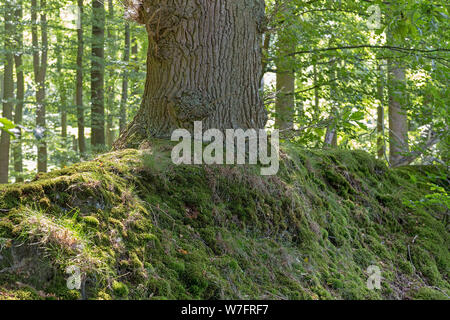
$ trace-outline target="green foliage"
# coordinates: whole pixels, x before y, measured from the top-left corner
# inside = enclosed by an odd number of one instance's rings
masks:
[[[13,122],[5,118],[0,118],[0,130],[3,131],[7,132],[9,134],[13,137],[15,137],[14,133],[13,133],[12,129],[16,128],[16,127]]]

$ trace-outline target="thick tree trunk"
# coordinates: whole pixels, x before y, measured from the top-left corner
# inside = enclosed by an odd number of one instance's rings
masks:
[[[105,142],[105,119],[104,96],[104,37],[105,11],[104,2],[101,0],[93,0],[92,45],[91,85],[91,100],[92,104],[91,111],[91,144],[95,149],[100,150],[104,148]]]
[[[14,95],[14,87],[13,70],[14,66],[13,49],[13,42],[12,40],[14,28],[13,23],[13,10],[11,10],[12,3],[7,3],[4,7],[4,46],[5,50],[3,92],[3,108],[2,117],[12,120],[13,103]],[[1,131],[0,144],[0,184],[8,183],[9,171],[10,147],[11,136],[5,131]]]
[[[121,132],[125,129],[127,121],[127,113],[126,104],[128,100],[128,70],[129,66],[128,65],[130,58],[130,28],[129,23],[125,22],[125,26],[124,49],[124,53],[123,60],[126,66],[123,73],[122,86],[122,92],[120,108],[119,130]]]
[[[173,129],[184,128],[192,130],[194,121],[203,121],[203,129],[215,128],[223,130],[229,128],[263,128],[267,120],[266,112],[259,94],[260,81],[262,69],[261,54],[261,33],[264,22],[264,2],[260,0],[237,1],[221,0],[163,0],[159,1],[143,0],[132,18],[146,25],[149,41],[147,65],[147,77],[144,96],[140,110],[135,118],[116,143],[117,148],[139,145],[140,141],[152,136],[157,137],[170,137]]]
[[[48,42],[47,27],[47,20],[45,12],[46,4],[46,0],[41,0],[39,9],[41,12],[40,16],[41,36],[41,45],[39,48],[37,13],[38,9],[37,4],[37,0],[32,0],[32,12],[31,16],[32,24],[33,64],[35,81],[37,86],[36,93],[36,128],[38,143],[37,141],[38,147],[37,168],[38,172],[47,172],[47,147],[45,131],[46,131],[46,90],[45,83],[47,67]]]
[[[23,30],[21,25],[16,25],[15,34],[16,52],[14,56],[17,80],[16,91],[16,104],[14,116],[14,121],[16,125],[21,125],[23,120],[24,95],[25,91],[24,83],[23,60]],[[22,139],[22,132],[20,127],[18,127],[16,140],[13,147],[14,166],[15,176],[15,182],[24,182],[23,173],[23,162]],[[22,1],[18,1],[15,13],[16,22],[17,21],[21,22],[23,18],[23,14]]]
[[[78,27],[77,34],[78,45],[77,50],[77,55],[76,90],[76,99],[75,103],[77,107],[77,116],[78,138],[78,148],[82,157],[86,153],[85,130],[85,121],[83,99],[83,54],[84,48],[83,25],[83,0],[77,0],[77,4],[79,9],[80,18],[80,23]]]
[[[405,106],[405,96],[404,92],[405,78],[405,69],[397,63],[391,60],[388,62],[389,76],[389,127],[390,165],[394,167],[399,165],[401,163],[405,153],[409,152],[408,137],[408,127],[407,112]]]

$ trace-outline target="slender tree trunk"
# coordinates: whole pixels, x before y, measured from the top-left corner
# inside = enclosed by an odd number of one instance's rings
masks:
[[[389,99],[388,103],[389,111],[389,162],[392,167],[396,167],[401,163],[403,158],[409,151],[408,126],[407,109],[406,105],[407,103],[405,88],[406,84],[405,68],[400,59],[390,58],[388,61],[388,91]],[[395,45],[397,39],[390,29],[387,33],[387,43],[390,45]]]
[[[130,58],[130,27],[128,22],[126,22],[125,25],[124,51],[124,55],[123,59],[125,66],[123,74],[122,87],[122,94],[120,108],[120,116],[119,129],[121,133],[125,129],[127,121],[127,108],[126,104],[128,100],[128,70],[129,66],[128,66]]]
[[[78,148],[80,153],[82,157],[86,154],[85,129],[85,118],[84,114],[83,93],[83,63],[84,41],[83,33],[84,29],[83,24],[83,12],[84,14],[83,0],[77,0],[77,2],[79,13],[79,23],[77,31],[77,37],[78,43],[76,64],[77,62],[76,81],[76,99],[75,103],[77,107],[77,116],[78,138]]]
[[[149,137],[170,137],[174,129],[183,128],[193,130],[193,121],[203,121],[203,129],[216,128],[222,130],[230,128],[263,128],[268,119],[259,92],[262,68],[261,49],[261,33],[263,29],[264,13],[264,2],[260,0],[237,1],[215,0],[161,0],[156,3],[150,0],[143,0],[140,6],[133,16],[136,21],[146,24],[149,41],[146,88],[140,111],[116,143],[116,147],[138,146],[141,141]]]
[[[25,93],[23,65],[23,30],[21,25],[16,25],[15,34],[16,52],[14,56],[17,80],[16,95],[16,104],[14,116],[14,121],[16,125],[21,125],[23,121],[24,93]],[[23,163],[22,140],[22,131],[20,127],[17,127],[17,136],[13,148],[15,178],[15,182],[24,182],[23,173]],[[18,1],[15,13],[16,21],[21,22],[23,18],[23,7],[22,1]]]
[[[13,15],[12,4],[7,1],[4,7],[4,43],[5,53],[3,83],[3,109],[2,116],[8,120],[12,120],[13,103],[14,95],[14,85],[13,70],[14,66],[13,49],[13,40],[12,42],[14,28],[13,23]],[[5,131],[1,131],[0,142],[0,183],[4,184],[8,183],[9,173],[10,147],[11,136]]]
[[[37,88],[36,91],[36,134],[38,141],[38,147],[37,168],[38,172],[47,172],[47,146],[45,134],[46,128],[46,92],[45,83],[47,67],[48,38],[47,29],[47,19],[45,11],[46,5],[46,0],[40,0],[40,8],[41,46],[39,47],[38,33],[37,16],[38,7],[37,6],[37,0],[32,0],[32,15],[31,13],[32,27],[33,63],[35,80]]]
[[[114,117],[115,97],[115,91],[116,71],[114,67],[111,62],[108,67],[109,71],[106,92],[107,90],[107,107],[106,130],[106,145],[110,148],[114,140],[114,122],[113,115]],[[115,61],[117,56],[116,52],[115,33],[113,29],[114,21],[114,6],[112,0],[108,0],[108,13],[109,27],[107,28],[108,48],[108,61]]]
[[[324,148],[337,147],[337,118],[336,120],[337,112],[337,108],[336,104],[337,104],[335,97],[336,93],[335,83],[331,80],[337,76],[336,64],[335,61],[331,61],[330,64],[329,80],[330,82],[330,100],[331,104],[329,122],[326,132],[324,140]]]
[[[320,98],[319,94],[318,77],[317,65],[318,64],[314,63],[313,68],[313,76],[314,96],[314,110],[313,119],[316,121],[318,121],[320,117]]]
[[[279,55],[281,56],[276,62],[277,69],[276,78],[276,85],[277,95],[275,107],[276,111],[275,127],[282,130],[289,129],[293,129],[294,125],[295,103],[295,78],[294,61],[291,59],[285,57],[285,55],[295,51],[296,43],[292,44],[292,40],[288,37],[287,39],[282,31],[278,35],[278,39]]]
[[[132,77],[130,73],[131,87],[131,96],[133,100],[140,99],[140,97],[138,97],[138,90],[140,83],[139,74],[140,68],[138,60],[138,41],[136,37],[136,27],[131,30],[130,30],[132,34],[131,45],[131,55],[130,59],[132,62],[134,71],[132,75]],[[125,127],[121,132],[121,133],[126,129],[126,125]]]
[[[282,69],[276,73],[276,88],[277,92],[276,107],[276,112],[275,127],[282,130],[287,129],[293,129],[294,122],[295,102],[294,96],[295,92],[295,73],[292,71],[281,71]]]
[[[383,159],[386,151],[386,147],[384,139],[385,123],[384,106],[385,102],[384,95],[384,76],[383,69],[381,64],[379,64],[378,67],[377,96],[378,95],[379,104],[377,108],[377,155],[378,159]]]
[[[92,4],[93,8],[92,37],[92,54],[91,77],[91,100],[92,104],[91,115],[91,144],[95,149],[100,150],[104,148],[105,144],[105,120],[104,97],[104,72],[105,68],[104,63],[104,36],[105,14],[105,8],[102,0],[93,0]]]
[[[65,140],[67,137],[67,95],[66,86],[64,82],[63,69],[62,70],[64,59],[61,51],[61,47],[63,44],[62,34],[59,31],[56,36],[57,40],[56,52],[57,60],[56,67],[58,75],[58,90],[60,100],[59,103],[60,112],[61,120],[61,137]]]
[[[135,71],[138,72],[139,70],[139,65],[137,64],[138,60],[138,43],[137,39],[135,35],[133,35],[131,51],[132,58],[136,68]]]
[[[390,133],[389,137],[390,147],[390,164],[395,167],[400,163],[405,153],[409,152],[408,139],[408,128],[407,111],[405,107],[405,96],[404,92],[405,78],[405,72],[404,67],[397,62],[390,60],[388,64],[389,72],[389,129]]]

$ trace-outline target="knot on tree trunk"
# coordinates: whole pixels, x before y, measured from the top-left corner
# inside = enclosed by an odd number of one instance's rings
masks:
[[[173,103],[173,107],[175,114],[176,119],[180,122],[185,123],[192,123],[195,121],[200,121],[205,119],[209,117],[214,111],[213,104],[210,98],[198,91],[184,91],[181,95],[172,99]]]

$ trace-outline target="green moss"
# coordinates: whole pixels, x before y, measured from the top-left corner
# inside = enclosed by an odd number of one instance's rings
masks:
[[[79,266],[86,280],[86,294],[88,299],[231,299],[365,299],[425,297],[438,298],[440,293],[449,291],[448,272],[450,268],[449,241],[441,207],[418,208],[405,205],[409,201],[417,201],[430,192],[428,183],[430,173],[437,170],[424,167],[391,170],[366,153],[340,150],[305,150],[294,144],[282,145],[283,159],[278,177],[260,177],[255,168],[247,166],[173,166],[170,161],[170,144],[160,140],[149,142],[149,150],[124,150],[103,155],[92,161],[44,174],[31,183],[0,186],[0,254],[7,257],[14,242],[20,242],[25,249],[38,241],[47,253],[39,266],[30,266],[25,274],[0,276],[0,288],[6,288],[11,297],[37,299],[44,298],[79,299],[81,293],[66,288],[66,267],[73,265]],[[370,265],[380,266],[383,275],[382,290],[367,290],[367,269]],[[54,280],[47,282],[38,281],[50,268],[55,270]],[[17,281],[28,285],[37,291],[13,287]],[[0,268],[11,268],[10,260],[3,259]],[[433,183],[445,186],[437,177]],[[45,292],[42,297],[31,292]],[[429,289],[425,283],[439,289]]]
[[[414,299],[421,300],[449,300],[450,298],[449,296],[439,291],[432,288],[426,287],[424,287],[419,289],[416,293],[414,297]]]
[[[95,228],[99,227],[100,223],[98,219],[96,217],[92,216],[85,216],[87,217],[83,217],[83,221],[89,226]]]
[[[124,283],[116,281],[115,280],[112,284],[112,290],[114,295],[119,298],[125,298],[128,296],[129,292],[128,286],[124,284]]]

